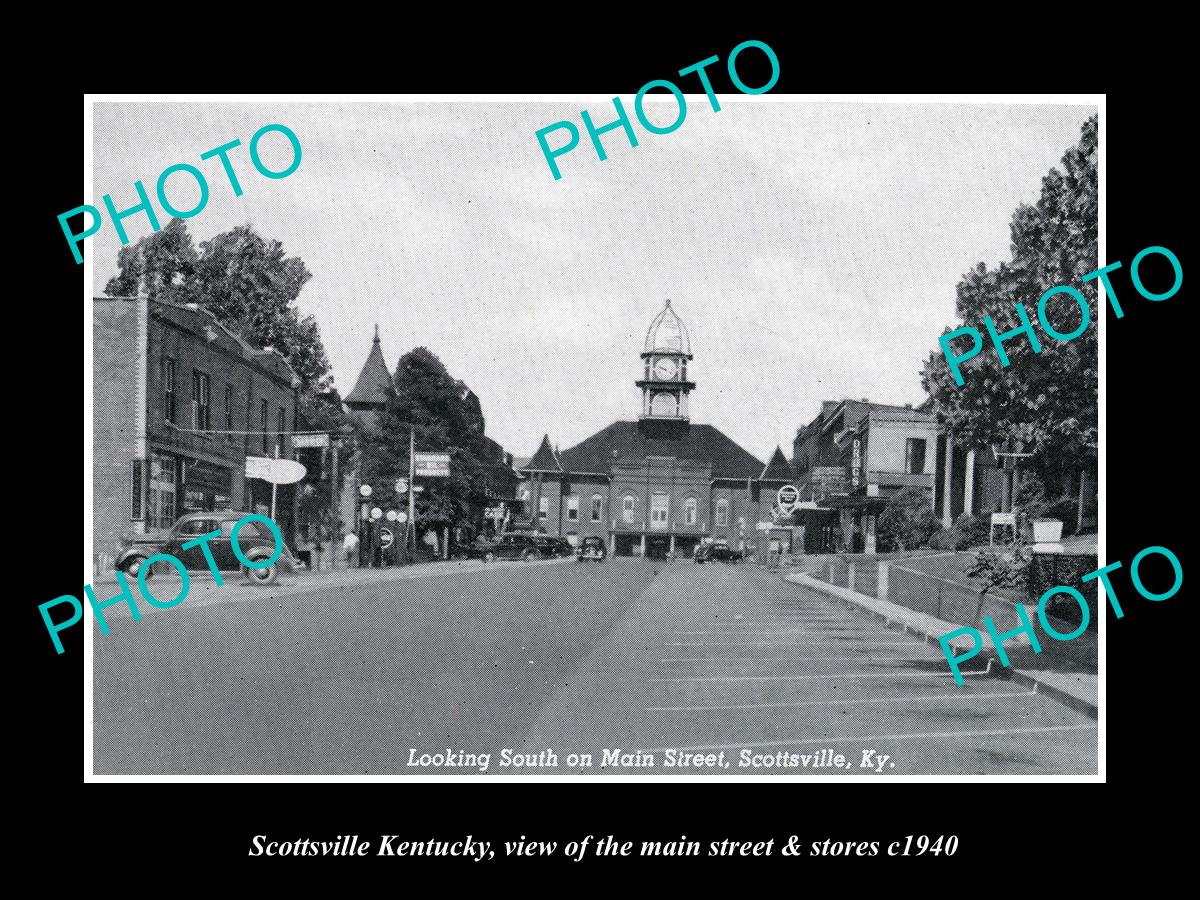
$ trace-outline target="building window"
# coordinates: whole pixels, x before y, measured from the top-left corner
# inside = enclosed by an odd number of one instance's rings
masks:
[[[538,517],[540,520],[544,520],[548,518],[549,506],[549,497],[540,497],[539,502]]]
[[[717,502],[716,506],[715,525],[719,527],[725,527],[728,523],[728,500],[722,499]]]
[[[685,503],[685,524],[689,526],[695,526],[697,517],[697,502],[695,498],[688,498]]]
[[[591,499],[591,522],[598,522],[602,521],[603,513],[603,497],[599,494],[594,494]]]
[[[922,474],[925,470],[926,446],[926,439],[909,438],[906,442],[905,457],[905,472],[911,474]]]
[[[278,409],[277,422],[278,427],[277,430],[279,437],[278,442],[282,445],[282,436],[287,431],[286,424],[286,410],[282,407]]]
[[[233,432],[233,388],[229,385],[225,385],[224,397],[225,432]],[[232,441],[232,434],[227,434],[226,439]]]
[[[579,500],[578,496],[573,494],[568,496],[567,501],[567,519],[570,521],[578,521],[579,515]]]
[[[673,394],[662,392],[654,394],[651,404],[651,414],[655,416],[677,416],[678,406],[676,398]]]
[[[173,457],[155,453],[150,458],[149,489],[147,499],[147,523],[150,528],[163,529],[172,527],[176,517],[176,463]]]
[[[210,429],[209,404],[209,375],[193,369],[192,390],[192,429],[206,431]]]
[[[161,376],[164,399],[164,420],[174,423],[176,412],[175,387],[175,361],[171,358],[163,358],[161,369]]]
[[[628,495],[623,498],[623,520],[627,523],[633,523],[635,512],[635,497]]]
[[[143,460],[134,458],[131,462],[131,508],[130,519],[134,521],[144,520],[144,471]]]
[[[669,512],[669,495],[664,492],[654,492],[651,497],[651,527],[657,529],[664,529],[668,526]]]
[[[268,454],[268,427],[269,405],[266,399],[260,400],[260,417],[261,447],[264,456]]]

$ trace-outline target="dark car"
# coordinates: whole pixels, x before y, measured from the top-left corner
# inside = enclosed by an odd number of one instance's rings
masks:
[[[545,535],[536,535],[533,539],[544,558],[568,557],[575,555],[575,548],[567,541],[561,538]]]
[[[597,536],[592,535],[584,538],[576,549],[576,553],[578,561],[591,560],[603,561],[606,557],[607,551],[604,540]]]
[[[230,511],[188,513],[178,519],[161,541],[143,542],[128,541],[116,561],[116,569],[130,576],[138,576],[146,560],[159,553],[169,554],[181,560],[189,572],[207,572],[212,571],[201,545],[184,550],[182,545],[213,531],[219,531],[220,535],[206,542],[217,569],[223,572],[243,572],[252,583],[267,585],[276,582],[280,571],[291,572],[297,569],[296,561],[285,544],[276,562],[257,570],[244,566],[234,553],[231,537],[236,522],[250,514]],[[269,528],[261,522],[251,520],[238,529],[238,545],[243,555],[251,561],[266,560],[275,555],[276,541]],[[146,580],[152,576],[153,569],[166,565],[165,571],[176,571],[167,564],[157,563],[144,573]]]
[[[531,535],[518,533],[509,533],[501,536],[498,542],[491,549],[484,551],[482,558],[486,561],[490,561],[494,559],[519,559],[527,561],[541,558],[543,554]]]
[[[708,544],[700,547],[694,556],[696,563],[713,562],[731,562],[736,563],[742,559],[743,555],[740,551],[736,551],[723,544]]]
[[[465,549],[464,555],[470,559],[483,559],[487,561],[494,557],[494,551],[499,541],[499,537],[493,538],[486,537],[481,535],[471,542]]]

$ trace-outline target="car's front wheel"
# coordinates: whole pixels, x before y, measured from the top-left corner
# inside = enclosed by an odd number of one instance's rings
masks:
[[[122,564],[121,571],[130,577],[138,577],[144,567],[147,557],[139,555],[132,557]],[[145,569],[144,575],[142,575],[143,580],[149,580],[152,576],[152,567]]]
[[[482,558],[484,562],[491,562],[495,560],[495,554],[490,551],[483,554]]]
[[[277,566],[273,564],[263,568],[254,569],[256,568],[245,567],[244,571],[247,578],[250,582],[259,585],[270,585],[276,582],[278,578],[279,571]]]
[[[530,562],[539,558],[537,551],[532,550],[528,550],[524,552],[522,557],[523,561]]]

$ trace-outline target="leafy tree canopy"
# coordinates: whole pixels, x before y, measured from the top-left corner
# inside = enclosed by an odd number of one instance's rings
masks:
[[[1083,285],[1079,277],[1098,268],[1097,118],[1092,116],[1083,126],[1080,142],[1063,156],[1061,170],[1053,168],[1043,180],[1040,198],[1035,205],[1021,205],[1014,213],[1011,226],[1011,260],[990,270],[981,262],[957,285],[957,313],[964,324],[979,329],[984,341],[982,353],[962,365],[963,386],[956,386],[940,347],[925,362],[921,378],[941,424],[959,440],[970,445],[997,443],[1036,454],[1029,463],[1050,482],[1057,483],[1068,473],[1095,464],[1098,439],[1098,333],[1096,321],[1101,314],[1095,280]],[[1037,303],[1044,292],[1061,284],[1076,288],[1087,298],[1092,322],[1080,336],[1066,343],[1049,338],[1037,322]],[[984,327],[984,315],[992,317],[1000,334],[1021,324],[1013,308],[1018,303],[1025,305],[1043,348],[1035,354],[1024,334],[1004,343],[1011,365],[1002,367]],[[1070,333],[1080,325],[1082,313],[1069,295],[1058,295],[1047,304],[1047,319],[1058,333]],[[965,351],[970,339],[962,338],[955,341]]]

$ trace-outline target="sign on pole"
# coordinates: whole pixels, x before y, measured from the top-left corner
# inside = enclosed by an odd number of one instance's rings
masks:
[[[779,488],[777,492],[777,503],[781,511],[786,514],[791,512],[799,500],[799,491],[795,485],[788,484]]]
[[[449,454],[441,453],[414,453],[414,460],[415,476],[420,477],[449,477],[450,458]]]
[[[298,434],[291,435],[292,449],[299,449],[325,448],[330,445],[329,434],[310,434],[306,435]]]
[[[391,547],[393,542],[393,532],[388,528],[385,527],[380,530],[380,547],[385,550]]]
[[[294,483],[303,479],[307,473],[306,467],[298,462],[280,458],[254,457],[246,457],[245,475],[249,478],[257,478],[277,485]]]
[[[407,492],[409,486],[407,478],[400,478],[394,483],[395,493],[402,494]]]

